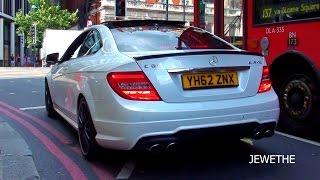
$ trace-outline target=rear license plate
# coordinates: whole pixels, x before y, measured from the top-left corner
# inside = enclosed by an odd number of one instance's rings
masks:
[[[199,89],[218,88],[231,87],[235,87],[239,85],[237,72],[233,71],[235,72],[216,72],[196,73],[181,74],[183,89],[188,90]]]

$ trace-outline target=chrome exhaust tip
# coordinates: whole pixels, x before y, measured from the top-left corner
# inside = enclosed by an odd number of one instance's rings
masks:
[[[274,135],[274,131],[269,129],[265,131],[264,134],[265,137],[270,137]]]
[[[254,133],[253,138],[256,139],[261,139],[263,135],[260,131],[258,131]]]
[[[178,149],[177,145],[178,147],[177,143],[173,142],[171,143],[169,143],[166,148],[168,152],[177,152]]]
[[[166,148],[160,144],[155,144],[151,146],[148,150],[151,152],[156,153],[160,153],[165,152]]]

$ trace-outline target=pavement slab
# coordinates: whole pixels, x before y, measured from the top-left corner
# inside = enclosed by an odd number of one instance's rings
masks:
[[[7,123],[3,121],[0,121],[0,180],[24,179],[32,180],[33,179],[40,179],[40,178],[33,160],[32,153],[24,139],[20,135],[17,131],[16,131]]]

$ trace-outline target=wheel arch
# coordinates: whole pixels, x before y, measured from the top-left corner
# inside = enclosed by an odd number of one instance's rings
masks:
[[[289,73],[297,69],[309,72],[316,81],[317,85],[320,86],[320,71],[318,70],[313,62],[313,60],[306,55],[298,51],[292,50],[284,53],[275,58],[273,62],[270,66],[270,72],[271,78],[273,82],[277,81],[277,78],[282,77],[280,76],[286,73]]]
[[[76,93],[74,101],[74,108],[78,109],[79,102],[81,98],[84,98],[88,105],[90,110],[91,114],[95,114],[94,105],[93,101],[95,100],[93,95],[92,88],[90,88],[90,85],[93,84],[89,82],[88,79],[91,79],[86,76],[88,75],[82,74],[87,78],[81,78],[80,82],[78,82],[77,88],[75,93]]]
[[[93,101],[91,101],[85,96],[86,95],[80,92],[78,95],[76,107],[77,114],[78,113],[78,109],[80,100],[81,98],[85,98],[84,99],[86,102],[88,106],[92,119],[95,117],[95,112],[94,105]]]

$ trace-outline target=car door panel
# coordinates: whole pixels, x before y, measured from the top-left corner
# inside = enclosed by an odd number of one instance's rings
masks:
[[[85,61],[86,57],[81,57],[76,59],[70,60],[70,61],[68,65],[69,67],[66,71],[63,76],[64,80],[63,84],[64,84],[65,91],[65,95],[63,103],[63,108],[65,109],[72,120],[76,121],[77,107],[77,102],[80,91],[83,81],[84,75],[85,77],[84,73],[80,72],[80,68],[81,69],[86,65],[79,62]]]
[[[71,119],[75,119],[73,113],[72,115],[68,109],[71,103],[70,103],[72,99],[71,95],[73,94],[73,90],[69,88],[71,87],[67,84],[72,83],[72,79],[70,75],[70,64],[71,62],[76,60],[77,51],[78,51],[87,36],[90,31],[85,31],[77,37],[74,41],[66,51],[59,61],[52,69],[52,92],[53,100],[55,108],[57,108],[66,116]]]
[[[65,88],[62,86],[64,85],[63,81],[65,81],[64,77],[64,73],[65,73],[68,67],[67,64],[67,62],[62,62],[64,63],[59,63],[52,72],[53,91],[52,95],[54,96],[54,101],[55,105],[59,107],[59,110],[62,106],[63,108],[63,100],[65,97]]]
[[[80,47],[77,57],[66,62],[64,68],[61,72],[62,74],[61,79],[61,86],[63,89],[64,93],[61,97],[63,98],[61,102],[62,102],[62,107],[64,110],[66,115],[71,119],[75,121],[77,120],[76,116],[77,112],[77,104],[78,96],[85,80],[86,76],[85,68],[90,66],[89,58],[94,58],[93,55],[103,46],[96,46],[99,42],[96,37],[96,31],[92,30],[88,34],[86,38]]]

